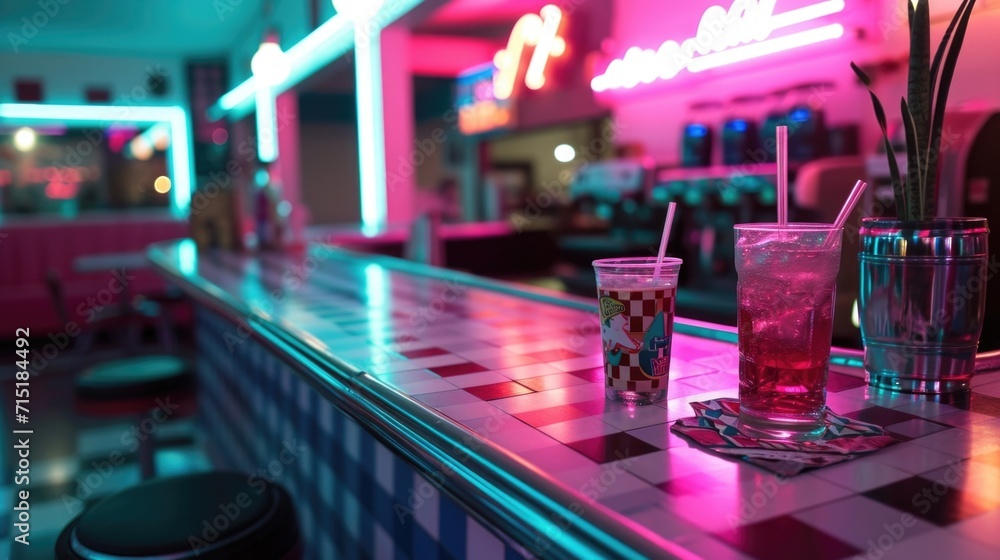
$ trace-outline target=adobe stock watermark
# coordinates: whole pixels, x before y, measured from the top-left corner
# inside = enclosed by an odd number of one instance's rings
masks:
[[[407,330],[382,351],[375,353],[365,367],[378,367],[391,361],[391,353],[402,353],[404,343],[417,341],[419,336],[446,313],[450,305],[458,300],[471,286],[450,279],[442,281],[439,295],[425,305],[421,305],[409,314]]]
[[[596,313],[588,313],[571,329],[567,342],[570,350],[584,349],[588,351],[593,347],[589,343],[596,343],[595,337],[601,336],[601,325],[599,315]]]
[[[718,182],[718,189],[721,194],[734,189],[739,190],[749,182],[750,178],[758,175],[759,166],[767,162],[777,153],[777,138],[767,138],[760,147],[753,149],[748,149],[745,154],[746,158],[733,174],[728,182]],[[820,111],[829,101],[832,90],[822,86],[811,86],[805,104],[811,111]],[[809,122],[789,119],[783,125],[787,126],[789,135],[793,134]]]
[[[414,140],[415,148],[406,156],[400,155],[395,169],[389,171],[387,178],[387,186],[390,193],[396,190],[400,184],[415,174],[417,169],[436,153],[449,140],[449,133],[439,127],[434,129],[428,137]],[[447,114],[444,122],[449,122]]]
[[[244,4],[244,0],[212,0],[212,7],[220,22],[224,22],[227,18],[241,6]]]
[[[419,167],[423,165],[429,158],[433,157],[458,129],[459,125],[459,111],[453,107],[443,113],[441,117],[446,127],[437,127],[426,137],[414,140],[414,148],[408,155],[400,155],[397,159],[394,169],[389,170],[387,180],[389,192],[394,190],[407,179],[413,176]]]
[[[228,529],[253,502],[252,496],[262,494],[282,475],[286,468],[293,464],[305,453],[309,453],[309,447],[300,445],[294,439],[282,441],[283,447],[276,458],[272,460],[264,467],[259,468],[248,476],[247,481],[248,490],[233,496],[231,500],[218,503],[217,508],[219,513],[202,520],[200,533],[189,535],[188,544],[197,557],[218,540],[221,534]]]
[[[928,160],[931,165],[937,165],[942,155],[958,145],[966,137],[962,134],[956,132],[949,127],[942,130],[940,147],[930,153]],[[895,207],[895,201],[886,201],[873,196],[870,206],[858,205],[862,218],[880,218],[884,216]],[[845,239],[847,243],[857,244],[860,234],[860,223],[849,221],[844,227]],[[901,180],[905,182],[905,175]]]
[[[89,324],[98,319],[100,313],[115,302],[116,297],[124,292],[127,287],[135,278],[124,268],[113,270],[106,286],[87,298],[76,307],[75,312],[77,317],[83,317],[83,324]],[[37,374],[43,370],[65,350],[69,347],[70,343],[83,333],[83,327],[75,320],[69,319],[61,331],[48,333],[47,337],[49,341],[42,346],[40,351],[34,353],[31,363],[32,370]]]
[[[587,513],[586,505],[591,505],[616,484],[619,478],[626,473],[635,460],[623,454],[616,449],[615,454],[617,458],[608,468],[602,470],[601,474],[583,483],[578,490],[586,499],[586,503],[575,501],[566,506],[572,516],[564,516],[554,512],[550,517],[552,523],[544,533],[538,532],[531,546],[529,558],[542,558],[553,545],[554,540],[563,532],[573,525],[575,519],[583,518]]]
[[[989,283],[1000,271],[1000,262],[994,253],[979,275],[969,276],[962,285],[956,287],[945,295],[943,303],[937,309],[933,317],[923,317],[916,311],[909,311],[900,316],[896,326],[901,332],[900,337],[908,343],[900,346],[886,355],[893,368],[903,367],[930,343],[947,336],[951,329],[951,324],[956,315],[960,317],[965,308],[977,299],[981,302]]]
[[[112,450],[105,459],[91,461],[89,472],[79,474],[73,479],[77,484],[74,494],[63,494],[62,503],[68,512],[75,515],[83,510],[85,501],[91,498],[95,493],[112,475],[116,468],[124,464],[126,460],[126,454],[135,452],[143,442],[154,436],[160,425],[173,416],[180,407],[168,397],[156,398],[153,403],[154,407],[148,416],[130,428],[120,436],[120,444],[128,450],[124,453],[119,449]]]
[[[888,40],[891,34],[900,29],[909,25],[909,17],[908,2],[891,2],[892,10],[888,16],[880,18],[878,22],[878,28],[882,36],[882,40]]]
[[[356,33],[360,32],[360,37],[367,40],[355,43],[355,48],[368,48],[368,43],[367,39],[370,39],[387,27],[392,22],[405,15],[412,3],[399,0],[392,0],[388,2],[384,2],[380,9],[366,18]]]
[[[522,212],[511,214],[510,221],[518,233],[524,232],[524,228],[542,216],[545,210],[557,203],[563,202],[569,197],[569,188],[573,175],[567,171],[560,174],[558,178],[543,183],[541,191],[532,196],[525,199],[525,208]],[[576,151],[584,161],[582,168],[598,160],[612,148],[614,144],[620,137],[622,132],[629,128],[626,124],[612,123],[602,131],[600,136],[593,138],[588,144]]]
[[[853,557],[857,560],[879,560],[904,538],[910,529],[916,525],[917,521],[916,517],[910,513],[902,513],[897,521],[888,522],[883,525],[884,532],[866,542],[868,546],[863,555],[859,554]],[[920,492],[914,495],[911,500],[913,511],[921,515],[926,515],[942,500],[961,479],[960,461],[950,461],[947,468],[940,478],[923,487]]]
[[[233,157],[225,164],[225,171],[212,171],[208,173],[209,180],[200,188],[196,190],[191,199],[191,214],[196,215],[208,208],[209,204],[223,192],[230,187],[234,179],[242,175],[247,168],[253,168],[253,163],[256,159],[257,136],[249,135],[236,146],[236,150],[239,157]],[[278,111],[276,115],[277,127],[275,134],[279,134],[291,122],[296,122],[295,116],[286,112]]]
[[[756,517],[789,481],[790,477],[777,473],[757,483],[754,490],[748,494],[742,491],[739,501],[740,508],[737,515],[731,512],[726,514],[726,520],[731,530],[736,530],[739,526],[751,523]]]
[[[325,262],[332,254],[332,250],[321,244],[316,246],[302,262],[291,267],[282,274],[280,285],[268,292],[266,300],[252,302],[259,311],[268,314],[273,314],[278,306],[292,293],[302,287],[318,268],[320,263]],[[222,336],[227,349],[230,353],[235,352],[237,346],[241,345],[252,335],[254,328],[251,324],[252,315],[248,317],[240,317],[235,324],[233,332],[226,331]]]
[[[426,474],[421,479],[419,484],[409,490],[406,504],[395,502],[393,509],[399,523],[404,524],[429,502],[442,488],[447,478],[453,475],[455,471],[448,465],[444,465],[441,470]],[[507,419],[497,408],[485,421],[479,438],[472,434],[464,435],[460,446],[456,446],[452,451],[452,456],[460,463],[466,463],[472,454],[485,445],[489,435],[496,433],[503,427]]]
[[[14,54],[20,54],[22,46],[26,45],[37,36],[39,32],[47,26],[51,20],[57,17],[65,5],[69,4],[73,0],[37,0],[38,9],[29,16],[22,17],[20,21],[21,25],[18,33],[8,31],[7,38]]]
[[[108,126],[117,121],[127,121],[132,108],[138,106],[152,90],[159,86],[171,74],[164,68],[158,65],[146,65],[141,83],[135,85],[126,93],[119,95],[111,104],[114,111],[113,118],[94,127],[83,129],[81,133],[84,139],[65,146],[63,155],[59,161],[52,163],[51,167],[56,177],[64,182],[77,182],[78,178],[73,175],[80,173],[80,167],[86,159],[95,153],[105,138],[105,130]]]

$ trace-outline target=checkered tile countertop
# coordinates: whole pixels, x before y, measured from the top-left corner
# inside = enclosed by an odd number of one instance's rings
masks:
[[[971,396],[947,404],[919,396],[888,393],[866,387],[859,369],[835,366],[830,373],[828,404],[837,413],[884,426],[902,442],[861,459],[783,479],[751,465],[704,453],[669,431],[671,422],[692,414],[689,402],[737,396],[738,351],[733,343],[685,334],[680,326],[673,342],[667,401],[654,406],[631,408],[605,400],[597,314],[580,301],[528,293],[439,271],[380,257],[354,257],[321,247],[313,248],[309,259],[292,261],[284,257],[245,258],[229,254],[195,255],[191,245],[159,245],[151,254],[159,268],[257,309],[255,316],[352,366],[358,376],[371,377],[523,461],[525,469],[546,475],[547,484],[563,486],[588,507],[598,508],[629,530],[678,547],[692,556],[720,560],[742,558],[887,558],[1000,558],[1000,373],[977,376]]]

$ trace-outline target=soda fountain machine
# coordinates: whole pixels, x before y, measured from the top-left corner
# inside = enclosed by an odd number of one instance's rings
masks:
[[[582,166],[576,172],[570,186],[571,210],[571,222],[574,226],[565,228],[558,242],[559,262],[559,277],[569,292],[588,296],[592,295],[596,286],[591,262],[599,258],[655,255],[666,209],[648,204],[652,174],[652,163],[645,158],[637,157],[595,161]],[[579,224],[590,224],[586,228]]]

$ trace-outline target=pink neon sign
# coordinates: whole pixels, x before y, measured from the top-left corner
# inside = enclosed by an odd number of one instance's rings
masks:
[[[842,12],[845,7],[845,0],[829,0],[775,14],[776,0],[734,0],[728,11],[721,6],[711,6],[702,14],[696,35],[681,42],[667,40],[657,50],[630,47],[622,58],[612,60],[605,71],[592,79],[591,86],[595,92],[617,89],[627,89],[661,80],[670,80],[685,70],[694,73],[842,37],[844,30],[842,24],[830,24],[799,31],[772,38],[773,32]]]
[[[563,55],[566,50],[566,41],[559,34],[563,19],[563,14],[559,7],[554,5],[546,5],[540,10],[540,14],[528,14],[520,18],[510,34],[507,47],[496,53],[494,63],[498,70],[494,79],[494,94],[498,100],[506,100],[512,96],[522,64],[522,57],[529,47],[534,47],[525,73],[524,83],[529,89],[536,90],[540,89],[546,84],[545,71],[549,60]]]

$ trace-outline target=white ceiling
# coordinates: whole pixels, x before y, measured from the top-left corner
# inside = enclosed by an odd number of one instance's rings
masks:
[[[5,54],[14,54],[13,41],[20,52],[66,52],[129,55],[153,54],[190,55],[214,55],[224,53],[261,17],[263,0],[72,0],[63,4],[64,0],[53,0],[41,3],[36,0],[0,0],[0,47]],[[40,4],[51,5],[55,14],[49,15],[40,8]],[[11,34],[26,40],[12,39]],[[26,26],[25,20],[35,23]],[[38,31],[31,36],[35,25]]]

